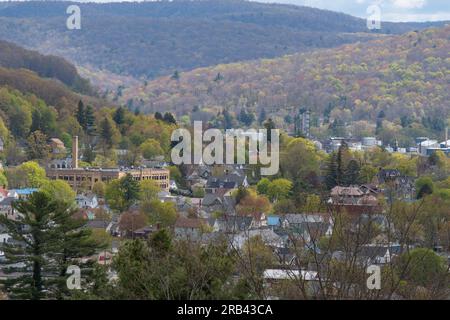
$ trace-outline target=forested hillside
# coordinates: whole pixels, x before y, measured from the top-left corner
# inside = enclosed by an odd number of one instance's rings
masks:
[[[376,37],[378,33],[368,33],[365,20],[334,12],[290,5],[266,4],[236,0],[216,0],[212,1],[188,1],[102,4],[80,3],[82,21],[80,30],[67,30],[66,25],[68,2],[0,2],[0,38],[15,42],[26,47],[36,49],[40,52],[64,57],[77,64],[95,70],[105,70],[116,74],[150,78],[195,68],[259,58],[270,58],[317,48],[326,48]],[[380,34],[401,33],[430,26],[428,24],[404,23],[384,23]],[[99,79],[100,83],[109,79]]]
[[[16,69],[22,68],[31,70],[41,77],[46,78],[53,78],[59,80],[66,85],[78,92],[88,94],[92,94],[93,90],[90,86],[87,80],[80,77],[75,66],[64,59],[60,57],[43,55],[35,51],[27,50],[12,43],[0,40],[0,67]]]
[[[69,151],[72,141],[72,136],[76,135],[80,137],[83,164],[91,166],[116,166],[119,160],[114,148],[131,149],[130,156],[120,159],[122,165],[136,165],[142,155],[149,157],[168,154],[170,147],[170,135],[175,126],[175,120],[172,115],[166,114],[158,120],[151,116],[139,114],[137,109],[134,113],[122,108],[118,108],[112,103],[93,96],[79,94],[61,82],[59,78],[71,74],[79,78],[78,82],[88,84],[87,80],[80,77],[74,66],[63,60],[30,52],[22,48],[8,45],[0,47],[2,65],[6,65],[10,68],[0,67],[0,138],[4,146],[0,153],[0,160],[7,165],[16,165],[28,160],[38,160],[45,164],[51,159],[57,157],[65,157],[65,152],[53,154],[48,144],[51,138],[60,138]],[[15,49],[8,55],[7,47]],[[43,78],[37,73],[44,74],[51,78]],[[25,69],[26,65],[34,70]],[[37,65],[33,65],[37,61],[42,61]]]
[[[145,106],[145,111],[174,110],[179,116],[191,112],[194,106],[213,117],[224,108],[238,115],[243,110],[254,115],[253,119],[257,119],[262,112],[275,118],[279,125],[289,124],[301,106],[312,110],[316,134],[351,134],[355,135],[374,134],[375,130],[388,142],[397,138],[401,141],[410,137],[430,134],[439,135],[443,132],[450,110],[449,102],[450,60],[450,26],[443,28],[408,33],[400,36],[387,37],[367,43],[346,45],[339,48],[286,56],[271,60],[265,59],[247,63],[238,63],[198,69],[168,77],[163,77],[144,85],[124,90],[121,95],[124,102],[133,99],[132,104]],[[329,130],[327,122],[331,122],[333,130]]]

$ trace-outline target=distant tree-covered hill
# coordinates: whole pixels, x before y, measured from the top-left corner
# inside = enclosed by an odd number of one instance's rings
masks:
[[[40,76],[33,71],[26,69],[13,69],[0,67],[0,87],[3,86],[13,88],[25,94],[32,94],[58,109],[70,108],[65,111],[70,111],[76,107],[76,103],[81,99],[88,101],[94,106],[99,107],[105,102],[93,96],[79,94],[61,82],[51,79],[38,77]]]
[[[371,39],[380,34],[396,34],[427,27],[431,24],[409,23],[383,23],[381,30],[375,33],[366,29],[366,20],[335,12],[291,5],[267,4],[237,0],[213,0],[207,1],[167,1],[136,3],[111,3],[105,4],[85,3],[79,4],[81,11],[81,30],[67,30],[66,25],[66,9],[70,3],[57,1],[21,2],[0,2],[0,37],[47,54],[53,54],[64,57],[77,64],[122,75],[149,78],[211,65],[263,58],[271,58],[316,48],[327,48],[353,42]]]
[[[93,90],[90,86],[88,81],[80,77],[75,66],[64,59],[60,57],[43,55],[35,51],[27,50],[17,45],[6,41],[0,40],[0,67],[15,69],[24,68],[36,72],[40,77],[56,79],[78,92],[88,94],[92,94]]]
[[[214,116],[220,111],[225,109],[238,115],[244,110],[258,118],[262,111],[277,120],[279,125],[290,124],[301,108],[309,108],[313,114],[313,125],[318,135],[325,132],[320,130],[326,123],[327,134],[346,135],[379,134],[388,142],[424,135],[435,135],[442,138],[446,122],[450,115],[450,57],[450,26],[442,28],[434,28],[397,36],[388,36],[371,42],[345,45],[339,48],[318,50],[312,53],[302,53],[274,59],[266,59],[245,63],[224,64],[160,78],[137,87],[131,87],[122,91],[121,99],[148,112],[167,110],[175,111],[179,117],[203,110]]]
[[[58,57],[43,55],[0,40],[0,137],[3,142],[24,141],[32,132],[39,131],[48,136],[52,135],[62,137],[63,132],[70,137],[68,134],[79,134],[79,125],[74,117],[80,100],[91,107],[93,111],[110,104],[94,95],[84,94],[74,91],[76,87],[84,93],[91,93],[93,89],[89,85],[87,80],[79,76],[74,65]],[[11,155],[17,151],[11,150]]]

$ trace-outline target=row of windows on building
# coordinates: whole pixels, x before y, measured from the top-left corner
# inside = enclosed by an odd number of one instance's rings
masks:
[[[88,181],[92,183],[93,179],[92,177],[68,176],[51,176],[53,177],[49,177],[54,180],[59,179],[66,181]],[[167,180],[169,176],[165,175],[158,175],[160,176],[155,176],[149,177],[151,176],[145,176],[141,178],[144,180]],[[102,176],[101,181],[105,182],[114,179],[113,177],[103,177]],[[136,176],[132,178],[135,180],[141,180],[139,176]],[[98,182],[99,180],[98,178],[94,178],[94,182]]]

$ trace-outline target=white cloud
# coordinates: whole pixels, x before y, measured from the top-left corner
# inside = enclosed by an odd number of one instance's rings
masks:
[[[427,0],[393,0],[393,5],[396,7],[404,9],[412,9],[425,7],[423,6],[426,5]]]
[[[438,12],[436,13],[424,14],[416,13],[418,14],[410,13],[385,13],[381,16],[383,21],[400,22],[416,22],[439,21],[450,21],[450,12]]]

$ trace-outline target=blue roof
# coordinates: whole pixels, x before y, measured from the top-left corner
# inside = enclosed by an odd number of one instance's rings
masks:
[[[268,216],[267,218],[267,222],[268,226],[275,226],[280,225],[280,217],[278,216]]]
[[[11,190],[16,192],[20,195],[29,195],[39,190],[36,188],[24,188],[22,189],[17,189]]]

